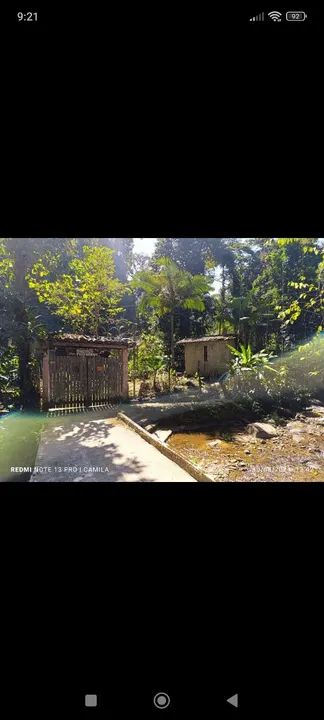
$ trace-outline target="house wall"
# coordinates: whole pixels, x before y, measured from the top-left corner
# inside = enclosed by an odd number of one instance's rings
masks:
[[[231,353],[226,344],[233,344],[233,340],[219,341],[204,343],[191,343],[185,344],[185,370],[188,375],[194,375],[198,370],[198,361],[200,361],[200,372],[202,376],[207,377],[211,375],[220,375],[228,369],[228,363],[231,357]],[[204,362],[204,348],[205,344],[207,348],[207,362]]]

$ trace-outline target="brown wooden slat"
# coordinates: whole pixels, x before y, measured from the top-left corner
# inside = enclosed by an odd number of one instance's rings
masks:
[[[75,408],[86,405],[96,405],[108,403],[121,398],[122,388],[122,365],[121,358],[112,355],[108,357],[96,356],[55,356],[52,351],[49,362],[49,376],[50,388],[49,401],[51,406]]]

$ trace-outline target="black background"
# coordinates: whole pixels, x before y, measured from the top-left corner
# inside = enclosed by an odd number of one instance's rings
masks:
[[[307,715],[321,710],[321,667],[316,656],[322,645],[321,591],[323,490],[321,484],[280,484],[114,485],[23,485],[15,483],[0,485],[2,706],[4,717],[16,716],[19,709],[41,717],[93,715],[151,717],[151,696],[158,690],[170,692],[172,702],[165,715],[211,717],[273,717],[276,712],[291,716],[300,708]],[[29,29],[12,23],[12,10],[3,13],[1,53],[3,72],[0,236],[281,236],[322,236],[321,20],[318,10],[305,27],[271,23],[256,27],[244,20],[264,8],[217,10],[216,16],[203,7],[176,13],[172,7],[112,9],[117,20],[96,20],[96,10],[60,11],[57,5],[52,16],[48,5],[43,25]],[[101,704],[97,710],[83,710],[83,694],[97,691]],[[239,691],[240,709],[228,706],[224,699]]]

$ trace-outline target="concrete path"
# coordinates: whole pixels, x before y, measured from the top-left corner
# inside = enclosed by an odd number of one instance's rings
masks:
[[[84,414],[76,417],[72,416],[53,418],[42,434],[35,465],[39,469],[32,474],[31,481],[52,481],[75,482],[79,481],[100,482],[196,482],[193,477],[169,459],[114,417],[98,418]]]
[[[186,388],[178,393],[162,395],[148,401],[132,401],[119,407],[123,412],[136,422],[144,427],[154,424],[169,417],[200,408],[208,407],[223,403],[224,399],[221,394],[219,384],[216,383],[212,386],[205,387],[201,390],[198,388]]]

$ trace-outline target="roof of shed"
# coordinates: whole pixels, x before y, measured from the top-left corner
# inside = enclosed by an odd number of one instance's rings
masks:
[[[198,338],[187,338],[177,341],[176,345],[184,344],[199,343],[203,343],[205,344],[209,342],[234,340],[236,336],[232,335],[209,335],[211,336],[206,336]]]
[[[94,345],[117,346],[134,346],[134,341],[129,338],[98,336],[93,336],[71,333],[53,333],[48,335],[48,339],[51,343],[66,344]]]

